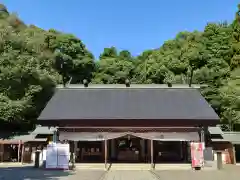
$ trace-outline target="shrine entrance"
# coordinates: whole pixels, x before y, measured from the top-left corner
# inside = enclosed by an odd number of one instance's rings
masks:
[[[75,159],[77,163],[104,163],[105,165],[109,163],[150,163],[152,167],[154,163],[186,163],[189,159],[189,149],[188,142],[193,141],[198,141],[199,137],[198,132],[130,132],[61,132],[59,138],[59,139],[71,141],[71,153],[75,155]]]
[[[123,163],[136,163],[143,162],[143,156],[141,155],[145,154],[145,149],[143,149],[141,145],[141,141],[143,141],[141,138],[132,136],[133,135],[127,135],[123,137],[121,137],[115,140],[116,142],[115,146],[116,150],[115,159],[113,159],[114,162]]]

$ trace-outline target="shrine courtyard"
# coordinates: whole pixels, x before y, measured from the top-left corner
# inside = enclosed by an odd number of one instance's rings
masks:
[[[63,171],[53,171],[40,169],[36,169],[30,166],[11,166],[5,167],[7,166],[0,165],[0,180],[61,180],[128,180],[126,179],[133,180],[170,180],[174,179],[183,180],[203,180],[201,179],[210,180],[214,179],[219,180],[227,180],[225,179],[234,180],[239,180],[239,174],[240,166],[234,166],[232,165],[224,166],[224,169],[220,170],[204,170],[200,171],[184,170],[170,170],[164,171],[132,170],[111,170],[107,171],[99,170],[78,170],[65,172]]]

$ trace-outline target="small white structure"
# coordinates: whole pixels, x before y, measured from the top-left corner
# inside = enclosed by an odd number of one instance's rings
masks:
[[[47,146],[46,155],[46,169],[60,169],[65,170],[69,169],[69,161],[70,155],[69,150],[70,152],[70,148],[69,144],[52,143]]]

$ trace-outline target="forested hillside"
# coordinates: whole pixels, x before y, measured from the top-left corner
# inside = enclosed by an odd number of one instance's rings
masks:
[[[232,128],[234,124],[240,124],[240,16],[238,15],[240,11],[240,5],[235,20],[231,23],[208,23],[203,32],[196,31],[192,32],[179,32],[174,39],[166,41],[162,46],[154,50],[147,50],[137,57],[133,57],[129,51],[117,51],[116,47],[105,48],[99,58],[94,58],[91,52],[87,49],[80,39],[70,34],[64,34],[53,29],[47,30],[42,29],[33,25],[27,26],[15,14],[9,13],[7,9],[4,5],[0,5],[0,99],[0,127],[3,128],[9,127],[24,130],[33,126],[37,117],[44,106],[53,93],[55,85],[59,83],[67,83],[71,78],[71,83],[82,83],[83,79],[87,79],[93,83],[124,83],[125,79],[130,79],[131,83],[154,83],[158,84],[169,83],[185,84],[189,83],[190,76],[192,75],[192,83],[197,84],[206,84],[210,86],[201,90],[203,94],[217,112],[221,118],[222,122],[228,125]]]

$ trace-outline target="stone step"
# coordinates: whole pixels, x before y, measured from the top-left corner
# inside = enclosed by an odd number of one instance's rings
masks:
[[[155,170],[188,170],[192,169],[191,164],[155,164]]]
[[[9,162],[10,163],[6,162],[2,162],[4,163],[0,163],[0,167],[16,167],[29,166],[34,166],[34,164],[29,164],[31,163],[27,164],[24,164],[16,162],[17,163],[13,162],[15,163]]]
[[[111,166],[110,170],[149,170],[151,169],[151,165],[149,164],[129,164],[131,163],[121,164],[113,163]]]
[[[78,163],[80,164],[75,164],[76,169],[83,170],[101,170],[105,169],[105,164],[103,163],[98,164],[96,163],[93,164],[89,163]],[[109,167],[109,164],[107,164],[107,167]]]

